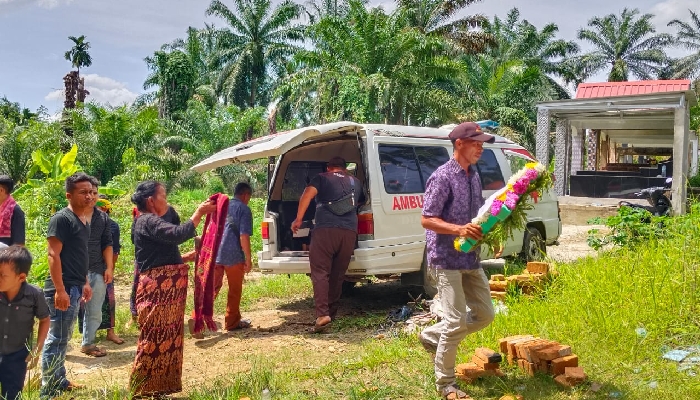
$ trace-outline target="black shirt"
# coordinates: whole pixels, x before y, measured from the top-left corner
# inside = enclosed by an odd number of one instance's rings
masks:
[[[115,221],[110,218],[109,220],[110,224],[112,238],[112,242],[113,254],[116,255],[120,254],[121,245],[120,238],[120,229],[119,225]]]
[[[74,286],[81,288],[85,285],[88,271],[89,260],[88,245],[90,237],[90,228],[89,224],[84,224],[76,214],[68,208],[64,208],[51,217],[48,227],[47,238],[56,237],[63,245],[60,255],[63,283],[67,291]],[[50,275],[45,281],[44,292],[48,295],[55,293],[55,287]]]
[[[178,245],[194,237],[196,233],[194,223],[190,220],[181,225],[174,225],[151,213],[146,213],[136,218],[132,226],[132,236],[135,247],[135,256],[137,265],[140,272],[165,265],[182,264],[183,262],[178,247]]]
[[[95,208],[91,219],[90,230],[90,237],[88,246],[89,254],[89,262],[88,271],[104,275],[107,267],[103,256],[103,252],[105,248],[112,246],[113,241],[110,220],[107,214],[99,209]]]
[[[317,189],[316,201],[317,205],[315,216],[315,228],[339,228],[351,230],[357,232],[358,219],[355,211],[342,216],[338,216],[332,213],[327,207],[321,204],[335,201],[348,194],[354,189],[356,199],[356,204],[361,205],[365,200],[362,184],[358,179],[351,175],[338,172],[327,172],[316,175],[308,185]],[[354,188],[350,181],[354,179]]]
[[[43,293],[38,287],[23,282],[17,295],[10,301],[4,292],[0,292],[0,355],[5,355],[13,353],[26,348],[31,348],[34,322],[34,318],[43,319],[49,316],[49,309]]]
[[[3,243],[9,246],[16,244],[25,244],[26,231],[25,222],[25,215],[23,211],[17,203],[14,208],[11,220],[11,224],[10,228],[11,236],[9,237],[0,238],[0,243]]]

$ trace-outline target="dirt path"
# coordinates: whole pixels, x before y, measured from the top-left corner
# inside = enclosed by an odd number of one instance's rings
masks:
[[[564,225],[559,240],[559,245],[553,246],[548,246],[547,250],[548,256],[557,261],[564,262],[572,261],[583,257],[596,255],[596,251],[587,245],[588,231],[592,229],[604,229],[604,225]]]
[[[322,349],[340,352],[353,346],[361,346],[360,342],[374,334],[364,329],[343,329],[342,333],[323,335],[311,335],[305,332],[311,327],[313,311],[313,299],[309,297],[282,304],[264,300],[257,304],[252,311],[243,313],[245,317],[253,320],[253,329],[232,333],[211,333],[203,340],[194,340],[185,335],[183,382],[186,391],[209,384],[217,377],[226,377],[233,373],[250,370],[249,356],[262,355],[272,352],[283,352],[287,354],[302,353],[308,354],[311,349]],[[120,346],[103,340],[99,345],[108,349],[108,356],[101,358],[91,358],[79,353],[79,342],[76,337],[72,340],[66,361],[69,378],[93,388],[126,388],[136,349],[136,335],[123,335],[126,343]],[[383,282],[359,288],[361,295],[343,299],[341,315],[376,313],[381,315],[410,301],[407,289],[394,282]],[[587,232],[592,226],[564,226],[559,245],[548,247],[548,255],[558,261],[568,261],[596,253],[586,245]],[[128,307],[130,285],[124,277],[125,282],[119,282],[116,296],[118,307]],[[327,360],[304,359],[308,367],[322,365]],[[260,274],[253,274],[249,279],[261,279]],[[216,320],[223,322],[223,315],[215,315]]]

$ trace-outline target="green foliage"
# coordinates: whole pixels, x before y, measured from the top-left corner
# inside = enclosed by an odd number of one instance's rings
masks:
[[[387,14],[380,8],[369,9],[360,1],[351,1],[347,18],[327,16],[308,29],[314,48],[300,51],[294,59],[296,70],[282,83],[277,94],[282,97],[282,105],[289,105],[297,113],[311,112],[311,121],[320,123],[353,118],[358,122],[380,122],[400,124],[432,125],[453,119],[458,106],[455,77],[460,75],[459,64],[448,55],[449,47],[442,38],[424,34],[415,29],[409,29],[400,13]]]
[[[671,66],[672,78],[678,79],[679,78],[700,78],[700,13],[689,9],[690,21],[675,19],[668,23],[668,25],[677,28],[675,45],[685,49],[691,51],[691,54],[672,61]],[[696,86],[696,93],[698,89]]]
[[[234,7],[230,8],[219,0],[212,0],[205,13],[222,18],[228,26],[216,31],[217,43],[217,50],[213,58],[218,72],[214,87],[217,93],[228,103],[235,104],[242,108],[253,108],[259,106],[265,106],[270,102],[274,77],[273,72],[280,74],[289,57],[299,51],[304,35],[305,27],[296,21],[302,16],[303,7],[290,0],[285,0],[274,6],[270,0],[237,0],[233,2]]]
[[[66,60],[71,62],[71,65],[79,71],[81,67],[89,67],[92,63],[91,57],[88,51],[90,48],[90,43],[85,40],[85,34],[78,37],[71,36],[67,37],[73,42],[73,47],[69,50],[65,52],[64,56]]]
[[[700,175],[696,175],[689,178],[688,179],[688,185],[691,187],[700,187]]]
[[[29,207],[24,209],[28,222],[33,223],[35,227],[47,222],[49,217],[58,210],[66,206],[65,191],[65,179],[79,170],[76,160],[78,149],[74,144],[70,151],[66,153],[48,154],[39,150],[32,153],[33,166],[28,174],[28,181],[16,189],[13,195],[20,199],[32,199],[24,203]]]
[[[604,17],[594,17],[588,22],[589,29],[579,29],[578,38],[588,42],[594,46],[595,50],[586,54],[570,59],[572,66],[576,64],[580,66],[581,79],[584,80],[609,67],[608,81],[627,81],[632,76],[645,80],[655,79],[663,70],[667,57],[664,49],[673,43],[673,37],[665,33],[657,33],[652,21],[653,15],[648,13],[639,16],[639,10],[625,8],[620,15],[610,14]]]
[[[144,89],[148,89],[152,87],[159,87],[157,92],[159,115],[162,118],[170,118],[176,113],[186,109],[188,101],[195,92],[196,71],[191,59],[183,52],[179,50],[175,50],[171,52],[161,50],[156,52],[151,56],[146,58],[145,60],[151,73],[144,83]]]
[[[628,247],[633,248],[641,244],[647,243],[650,238],[662,238],[666,235],[669,217],[658,217],[654,216],[649,212],[643,209],[623,206],[619,208],[617,215],[605,219],[604,223],[610,232],[601,236],[599,229],[593,229],[589,231],[588,243],[590,247],[599,250],[609,245],[616,247]],[[604,222],[602,220],[595,220],[594,223]]]

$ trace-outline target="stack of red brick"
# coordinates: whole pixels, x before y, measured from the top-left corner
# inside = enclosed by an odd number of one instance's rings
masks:
[[[550,272],[550,267],[548,263],[540,262],[529,262],[522,274],[516,275],[506,276],[502,274],[496,274],[492,275],[489,282],[492,298],[503,300],[509,287],[517,287],[521,288],[522,292],[526,294],[534,293],[542,288],[544,283],[549,278]]]
[[[501,377],[506,375],[500,370],[500,365],[503,360],[501,354],[490,349],[486,348],[477,348],[471,362],[457,365],[455,369],[457,378],[469,382],[483,376],[497,376]]]
[[[517,364],[521,370],[531,376],[538,372],[552,375],[557,383],[566,387],[571,387],[582,383],[587,379],[582,367],[578,367],[578,356],[572,353],[571,347],[557,342],[526,335],[518,335],[499,339],[500,351],[505,354],[510,365]]]

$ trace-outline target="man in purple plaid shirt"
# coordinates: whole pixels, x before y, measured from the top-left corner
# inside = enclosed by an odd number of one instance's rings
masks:
[[[457,387],[455,373],[456,354],[459,343],[469,334],[483,329],[494,320],[494,312],[488,280],[479,263],[479,246],[468,253],[459,252],[454,247],[454,241],[458,236],[478,240],[482,238],[481,225],[470,223],[484,203],[480,178],[475,165],[481,156],[484,142],[493,143],[496,137],[483,132],[477,123],[467,122],[456,126],[449,135],[454,147],[453,158],[438,168],[427,181],[421,222],[426,231],[427,255],[430,272],[436,279],[439,299],[444,316],[440,322],[424,330],[418,337],[422,344],[428,351],[435,353],[436,388],[444,398],[466,399],[468,395]]]

